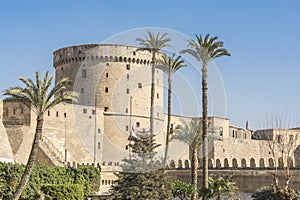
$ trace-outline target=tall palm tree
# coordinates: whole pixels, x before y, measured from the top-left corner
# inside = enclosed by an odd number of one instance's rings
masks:
[[[203,173],[203,188],[208,189],[208,138],[207,140],[208,132],[208,102],[207,97],[208,85],[207,87],[208,81],[208,68],[207,66],[209,62],[218,57],[225,56],[231,56],[227,49],[223,48],[224,43],[221,41],[215,41],[219,38],[216,36],[210,37],[210,34],[207,34],[203,40],[202,36],[196,34],[196,41],[192,39],[188,40],[188,45],[189,49],[182,50],[181,53],[187,53],[191,55],[197,59],[202,65],[202,106],[203,112],[202,110],[203,134]]]
[[[159,53],[162,48],[168,47],[170,46],[169,42],[171,41],[170,38],[166,38],[167,34],[167,33],[162,34],[162,35],[158,32],[156,36],[154,33],[149,32],[148,31],[146,36],[145,34],[145,39],[141,38],[137,38],[136,41],[138,41],[142,47],[138,48],[137,51],[147,51],[151,53],[152,54],[152,58],[151,81],[151,86],[150,115],[150,133],[151,137],[153,137],[154,119],[154,105],[155,85],[155,68],[157,59],[156,58],[157,54]]]
[[[172,139],[176,139],[184,142],[189,145],[192,151],[191,175],[192,179],[193,190],[192,199],[196,200],[198,194],[197,190],[198,172],[198,155],[201,143],[202,133],[201,135],[202,125],[200,121],[194,119],[189,122],[187,122],[183,120],[181,121],[182,123],[178,125],[175,129],[175,134]]]
[[[14,194],[13,200],[18,200],[20,196],[28,181],[36,160],[37,151],[40,141],[42,137],[43,119],[44,113],[58,104],[70,101],[76,101],[77,97],[76,93],[63,91],[65,90],[68,83],[68,79],[63,79],[56,84],[52,89],[50,89],[53,77],[49,76],[49,74],[47,71],[43,81],[39,71],[36,71],[36,84],[30,79],[22,78],[24,77],[19,78],[25,85],[25,87],[12,87],[8,89],[3,92],[4,95],[8,95],[8,99],[19,101],[30,107],[34,111],[37,116],[36,130],[35,132],[34,139],[29,157],[23,174],[20,182]]]
[[[163,55],[161,59],[158,60],[158,63],[161,64],[162,68],[168,75],[168,112],[167,127],[166,144],[164,160],[164,164],[166,164],[167,157],[168,153],[169,145],[170,129],[171,113],[171,104],[172,84],[172,76],[175,72],[181,68],[186,66],[180,56],[175,57],[175,53],[171,56]]]

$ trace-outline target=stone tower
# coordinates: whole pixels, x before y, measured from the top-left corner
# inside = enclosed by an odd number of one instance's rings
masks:
[[[56,72],[56,83],[63,78],[69,78],[71,82],[68,90],[77,92],[80,95],[78,105],[94,107],[97,114],[103,115],[104,129],[101,133],[103,135],[101,143],[103,151],[103,160],[107,157],[112,157],[112,153],[115,160],[120,160],[125,156],[121,153],[125,150],[128,135],[132,127],[136,130],[149,130],[150,95],[151,77],[151,53],[144,51],[137,51],[137,47],[124,45],[110,44],[90,44],[84,45],[66,47],[54,51],[54,65]],[[157,140],[160,143],[164,143],[164,135],[159,135],[162,131],[165,117],[163,106],[164,102],[163,85],[163,71],[159,69],[155,69],[155,108],[154,115],[155,119],[154,128],[155,134],[158,135]],[[79,116],[77,120],[79,124],[81,119]]]

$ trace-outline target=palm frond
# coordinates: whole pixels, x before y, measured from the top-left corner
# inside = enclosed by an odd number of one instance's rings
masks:
[[[208,62],[215,58],[223,56],[230,56],[230,54],[227,49],[223,48],[224,44],[222,41],[215,41],[219,38],[216,36],[212,36],[211,38],[210,34],[206,34],[206,35],[203,41],[202,34],[198,35],[196,33],[196,41],[191,39],[187,40],[189,49],[182,50],[181,52],[182,54],[187,53],[191,55],[195,58],[200,62],[202,63],[202,66],[206,65]]]
[[[53,77],[49,76],[49,72],[46,72],[45,78],[41,79],[40,72],[36,71],[36,84],[34,84],[32,80],[21,77],[20,81],[24,83],[26,87],[12,87],[6,90],[2,94],[8,96],[7,100],[8,99],[14,100],[22,102],[28,106],[30,106],[35,113],[39,115],[43,115],[47,110],[60,103],[71,101],[76,101],[77,97],[78,97],[75,93],[71,92],[61,92],[60,94],[56,94],[60,91],[66,88],[68,81],[67,79],[63,79],[56,84],[53,89],[49,92],[53,78]]]
[[[181,56],[175,56],[175,54],[174,52],[172,56],[168,56],[164,54],[161,59],[158,60],[159,65],[160,63],[159,67],[165,71],[167,73],[173,74],[175,72],[181,68],[187,66],[181,58]]]
[[[201,143],[202,134],[201,136],[202,125],[199,121],[199,120],[194,119],[188,122],[184,120],[181,120],[181,124],[178,125],[175,129],[175,133],[172,139],[180,140],[181,141],[189,145],[192,149],[198,149]]]
[[[137,51],[148,51],[153,53],[154,52],[158,52],[163,48],[171,46],[170,44],[167,44],[171,41],[170,38],[166,38],[167,34],[168,33],[164,33],[162,36],[159,31],[156,36],[155,34],[148,31],[147,33],[148,34],[144,36],[145,38],[146,39],[140,38],[136,38],[136,41],[138,41],[140,46],[142,46],[142,47],[137,49]]]

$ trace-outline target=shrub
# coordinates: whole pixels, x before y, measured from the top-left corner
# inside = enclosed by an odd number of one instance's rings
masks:
[[[49,184],[56,185],[60,185],[64,184],[69,185],[75,184],[83,186],[83,191],[85,197],[93,193],[98,191],[100,182],[99,181],[100,177],[100,173],[99,169],[91,166],[86,166],[78,168],[53,167],[49,167],[41,165],[34,166],[34,168],[29,181],[27,185],[20,198],[21,200],[32,199],[41,192],[41,186]],[[21,178],[24,169],[24,165],[5,163],[0,163],[0,199],[11,199],[16,188]]]
[[[190,199],[193,191],[193,187],[192,184],[184,182],[179,180],[176,180],[171,184],[172,188],[172,193],[174,198],[176,197],[180,199],[181,200],[185,200]]]
[[[50,197],[54,200],[68,200],[72,199],[77,200],[82,200],[84,197],[84,188],[82,185],[76,184],[44,184],[46,185],[42,185],[41,190],[44,194]]]
[[[271,200],[275,199],[273,192],[271,187],[268,187],[264,186],[260,188],[255,190],[254,194],[251,196],[254,197],[255,200]]]

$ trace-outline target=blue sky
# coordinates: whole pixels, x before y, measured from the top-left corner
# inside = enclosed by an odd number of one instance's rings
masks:
[[[219,70],[223,80],[226,91],[226,117],[230,118],[232,125],[244,126],[248,119],[252,128],[262,128],[264,120],[265,113],[271,110],[290,113],[295,120],[300,116],[299,92],[300,58],[300,1],[279,1],[273,0],[255,1],[166,1],[139,1],[135,0],[127,1],[94,1],[90,0],[84,1],[29,1],[2,1],[0,8],[0,23],[1,27],[0,48],[1,69],[0,78],[0,90],[19,84],[18,76],[33,77],[34,71],[38,69],[43,72],[50,70],[53,75],[55,70],[52,66],[52,51],[65,46],[87,43],[99,43],[113,35],[126,30],[143,27],[157,27],[173,29],[192,37],[196,33],[217,35],[225,43],[225,47],[231,52],[232,57],[216,59],[215,63]]]

